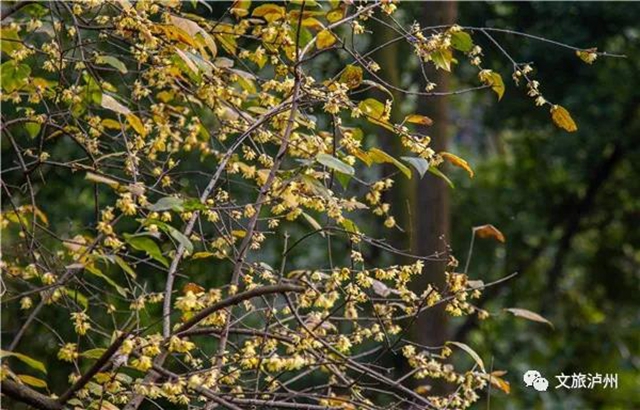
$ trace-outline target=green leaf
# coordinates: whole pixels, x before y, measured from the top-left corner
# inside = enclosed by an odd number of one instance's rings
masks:
[[[153,224],[157,225],[159,229],[163,230],[163,231],[169,235],[181,245],[190,253],[193,253],[193,245],[191,241],[183,234],[178,230],[170,225],[158,220],[149,220],[145,222],[146,225]]]
[[[34,122],[28,122],[25,124],[25,128],[28,134],[32,139],[38,136],[40,132],[41,128],[41,124]]]
[[[123,271],[134,279],[136,279],[137,275],[133,269],[132,269],[128,263],[121,258],[115,254],[114,259],[116,263]]]
[[[32,358],[26,355],[20,353],[7,351],[3,350],[0,350],[0,359],[7,357],[14,357],[19,360],[28,365],[28,366],[45,374],[47,374],[47,371],[43,363]]]
[[[107,349],[103,348],[96,348],[88,350],[87,350],[81,353],[80,355],[87,358],[92,359],[99,359],[104,353]]]
[[[450,344],[455,346],[463,350],[473,358],[483,372],[485,372],[485,369],[483,361],[481,358],[472,348],[465,344],[460,342],[453,341],[449,341],[445,343],[448,345]]]
[[[321,236],[325,238],[325,234],[323,231],[322,226],[318,223],[316,219],[304,212],[301,213],[306,220],[315,230],[319,231]]]
[[[373,162],[378,163],[391,163],[395,165],[407,178],[411,179],[412,176],[411,171],[409,168],[392,156],[385,152],[381,150],[376,148],[371,148],[367,153],[369,157]]]
[[[118,293],[124,297],[127,297],[127,290],[119,285],[112,279],[106,275],[99,269],[93,265],[86,265],[85,270],[98,277],[102,279],[106,282],[111,286],[115,288]]]
[[[11,53],[16,50],[22,49],[24,47],[20,40],[19,36],[15,28],[3,27],[0,34],[0,48],[1,52],[6,54],[7,56]]]
[[[67,288],[64,288],[65,293],[73,300],[75,301],[86,309],[90,306],[89,305],[87,297],[81,293],[75,290]]]
[[[355,234],[359,233],[359,230],[357,226],[352,220],[345,218],[341,221],[341,224],[345,230],[346,230],[351,233]]]
[[[386,105],[381,102],[373,98],[369,98],[362,101],[358,104],[358,108],[365,114],[368,121],[375,124],[379,125],[391,131],[395,131],[393,127],[386,119]],[[366,81],[363,81],[363,83],[370,84]]]
[[[181,212],[185,209],[183,206],[184,202],[181,198],[170,197],[164,197],[160,199],[154,204],[148,206],[148,209],[152,211],[160,211],[173,210],[177,212]]]
[[[448,184],[451,189],[455,188],[455,187],[452,181],[444,174],[438,169],[434,167],[429,167],[427,171],[441,178]]]
[[[17,64],[15,61],[11,60],[4,63],[0,67],[0,81],[2,84],[2,88],[7,92],[12,92],[27,84],[28,77],[31,73],[31,68],[25,64]]]
[[[134,249],[139,251],[143,251],[150,257],[164,265],[165,267],[169,267],[169,263],[165,257],[163,256],[161,251],[157,244],[149,237],[145,235],[133,235],[124,233],[124,237],[126,242]]]
[[[348,175],[354,175],[355,171],[353,167],[347,164],[335,157],[331,155],[323,153],[317,154],[316,160],[323,165],[334,170],[342,173]]]
[[[415,168],[419,174],[422,179],[428,170],[430,165],[426,159],[418,157],[408,157],[404,156],[400,158],[407,162]]]
[[[453,60],[452,53],[450,49],[446,49],[442,50],[438,50],[431,53],[431,59],[436,67],[439,69],[442,69],[448,72],[452,71],[451,70],[451,64]]]
[[[33,387],[40,388],[47,388],[47,383],[43,380],[29,375],[23,374],[19,374],[15,376],[17,376],[19,380],[28,385]]]
[[[375,99],[371,98],[367,98],[359,103],[358,106],[367,116],[377,120],[380,120],[384,116],[385,112],[385,104]]]
[[[96,59],[96,63],[99,64],[105,64],[110,66],[116,69],[121,73],[126,75],[128,71],[127,68],[123,62],[112,56],[98,56]]]
[[[351,176],[339,172],[339,173],[336,174],[336,178],[345,191],[348,187],[349,181],[351,180]]]
[[[463,31],[458,31],[451,34],[451,46],[456,49],[465,53],[470,51],[473,47],[473,42],[471,36],[467,33]]]

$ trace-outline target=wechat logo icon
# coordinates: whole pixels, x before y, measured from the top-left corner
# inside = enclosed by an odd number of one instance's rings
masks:
[[[542,377],[541,373],[536,370],[528,370],[523,377],[524,384],[528,387],[532,387],[539,392],[543,392],[547,390],[549,383],[546,378]]]

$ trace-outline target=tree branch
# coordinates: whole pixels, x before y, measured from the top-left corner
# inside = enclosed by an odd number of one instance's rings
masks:
[[[13,399],[29,405],[37,409],[44,410],[59,410],[63,409],[63,405],[57,401],[24,385],[19,384],[10,380],[4,380],[1,384],[1,393]]]

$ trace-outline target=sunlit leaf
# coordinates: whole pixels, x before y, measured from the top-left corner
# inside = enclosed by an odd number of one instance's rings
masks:
[[[573,132],[577,131],[577,126],[570,114],[565,108],[559,105],[553,105],[551,111],[552,119],[555,125],[569,132]]]
[[[481,70],[478,75],[481,81],[486,85],[490,86],[493,91],[497,94],[499,101],[503,96],[505,91],[505,87],[504,83],[500,74],[495,72],[491,70]]]
[[[267,22],[271,22],[279,20],[285,17],[285,11],[284,7],[279,6],[275,4],[264,4],[257,7],[253,10],[252,17],[260,17],[264,18]]]
[[[363,71],[361,67],[353,65],[347,65],[344,70],[340,76],[339,81],[346,84],[349,88],[353,89],[358,87],[362,83],[363,77]]]
[[[377,148],[372,148],[368,151],[368,155],[371,160],[376,163],[390,163],[394,165],[408,178],[412,178],[411,170],[405,165],[392,156],[385,152]]]
[[[426,116],[417,114],[412,114],[407,116],[406,115],[404,122],[412,123],[426,126],[430,126],[433,124],[433,120],[430,118]]]
[[[131,113],[127,115],[126,116],[127,121],[136,132],[142,136],[146,136],[147,132],[142,122],[139,117],[132,113]]]
[[[23,382],[23,383],[33,387],[40,388],[47,388],[47,383],[43,380],[29,375],[23,374],[19,374],[15,376],[17,376],[19,380]]]
[[[472,179],[474,176],[474,172],[469,165],[468,162],[454,154],[447,152],[441,152],[440,154],[443,158],[447,160],[453,165],[464,169],[469,175]]]
[[[487,225],[477,226],[472,229],[479,238],[492,238],[502,243],[506,242],[505,241],[505,237],[501,231],[494,226],[490,224],[485,224]]]
[[[331,46],[336,42],[336,38],[334,34],[329,30],[323,30],[318,33],[316,41],[316,45],[318,49],[322,49],[327,48]]]
[[[453,59],[452,53],[450,49],[441,49],[431,53],[431,59],[435,66],[440,69],[450,72],[451,70],[451,66]]]

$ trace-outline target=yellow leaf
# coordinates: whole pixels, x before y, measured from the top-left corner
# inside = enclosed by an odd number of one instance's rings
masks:
[[[573,132],[577,131],[577,126],[571,116],[569,112],[563,107],[559,105],[553,105],[551,111],[552,119],[556,126],[565,130],[569,132]]]
[[[240,238],[244,238],[246,235],[246,231],[244,230],[232,230],[231,234],[236,237]]]
[[[506,242],[505,241],[505,237],[501,231],[494,226],[490,224],[479,226],[473,228],[474,231],[479,238],[492,238],[502,243]]]
[[[340,20],[344,17],[344,9],[340,8],[337,8],[330,11],[326,14],[326,17],[329,22],[330,23],[334,23]]]
[[[234,15],[237,18],[241,18],[247,16],[249,12],[248,11],[251,5],[251,0],[238,0],[234,1],[230,10],[230,13]]]
[[[433,120],[430,118],[426,116],[416,114],[412,114],[405,117],[405,122],[417,124],[426,126],[430,126],[433,124]]]
[[[214,253],[210,252],[197,252],[190,258],[193,259],[202,259],[214,256]]]
[[[442,49],[434,52],[430,54],[431,59],[434,64],[437,68],[442,69],[448,72],[452,71],[451,70],[451,64],[454,60],[450,49]]]
[[[103,119],[101,122],[102,126],[108,129],[120,130],[121,129],[121,125],[119,122],[112,119]]]
[[[504,83],[500,74],[490,70],[482,70],[479,74],[480,80],[486,85],[490,86],[493,91],[497,94],[499,102],[503,96],[505,91],[505,87]]]
[[[47,383],[43,380],[29,375],[23,374],[18,374],[17,376],[19,380],[28,385],[38,388],[45,388],[47,387]]]
[[[427,395],[431,392],[432,388],[432,386],[430,385],[421,385],[415,388],[414,387],[414,391],[419,394],[422,395],[426,396]]]
[[[323,29],[324,25],[318,20],[317,19],[312,17],[309,17],[302,20],[302,27],[306,27],[314,29]]]
[[[252,16],[255,17],[260,17],[264,18],[267,22],[271,22],[279,20],[285,17],[285,8],[274,4],[264,4],[254,9]]]
[[[336,39],[333,33],[329,30],[323,30],[318,33],[316,41],[316,45],[318,49],[323,49],[332,46],[336,41]]]
[[[405,165],[392,156],[385,152],[379,149],[375,148],[371,148],[368,152],[368,156],[373,162],[378,163],[391,163],[395,165],[407,178],[411,179],[412,175],[411,170]]]
[[[361,67],[353,65],[347,65],[344,70],[340,76],[339,81],[342,83],[344,83],[351,89],[357,88],[362,82],[363,78],[363,71]]]
[[[456,155],[452,154],[448,152],[441,152],[440,154],[443,158],[448,160],[452,165],[462,168],[467,171],[470,177],[473,178],[474,176],[474,172],[468,163],[468,162],[461,158]]]
[[[490,382],[492,386],[493,386],[501,390],[507,394],[510,394],[510,383],[499,377],[507,373],[503,371],[496,371],[489,374],[482,374],[481,376]]]
[[[125,116],[128,122],[135,131],[142,136],[146,136],[147,132],[142,122],[139,117],[132,113],[129,114]]]

